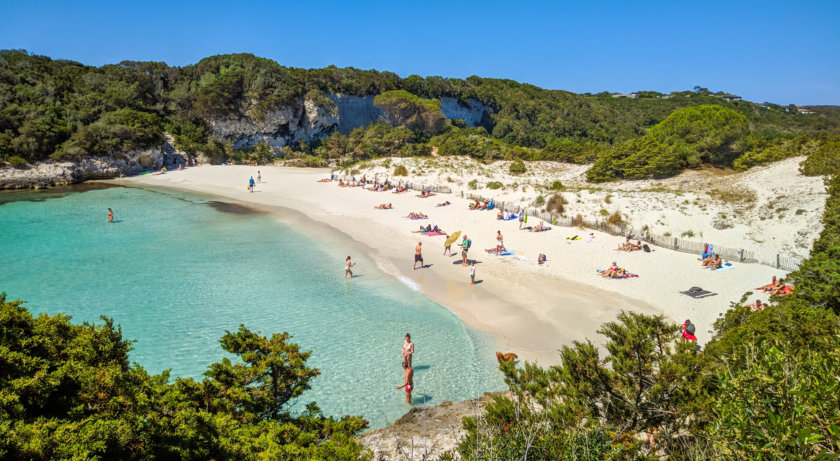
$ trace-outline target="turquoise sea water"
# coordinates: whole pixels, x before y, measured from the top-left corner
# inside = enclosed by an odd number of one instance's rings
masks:
[[[504,388],[500,372],[496,369],[490,338],[468,328],[443,307],[377,269],[377,263],[364,254],[353,254],[358,278],[343,280],[343,261],[351,246],[322,242],[270,216],[257,214],[200,196],[173,191],[117,187],[85,186],[62,190],[0,193],[0,291],[6,291],[10,299],[24,299],[32,313],[67,313],[77,321],[99,322],[99,315],[111,316],[122,326],[124,337],[137,340],[130,358],[154,374],[171,368],[173,376],[200,377],[208,365],[224,356],[217,339],[240,324],[267,335],[287,330],[303,348],[314,350],[309,363],[322,371],[302,401],[316,401],[327,415],[362,414],[377,428],[392,422],[409,410],[402,391],[394,390],[401,382],[400,352],[404,334],[409,331],[416,342],[414,404],[436,405],[445,401],[475,397],[486,391]],[[114,209],[116,223],[106,223],[107,207]]]

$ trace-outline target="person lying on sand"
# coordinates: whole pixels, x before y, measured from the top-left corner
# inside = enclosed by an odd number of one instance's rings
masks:
[[[489,249],[485,249],[486,252],[490,254],[494,254],[498,255],[501,253],[507,252],[508,251],[504,245],[500,245],[502,246],[497,246]]]
[[[410,212],[406,217],[406,218],[413,219],[423,219],[428,218],[428,216],[420,212]]]
[[[772,276],[771,283],[761,288],[762,291],[766,292],[770,292],[774,290],[775,289],[782,289],[784,288],[784,284],[779,281],[776,276]]]
[[[470,210],[475,210],[479,209],[480,205],[480,203],[481,202],[477,201],[473,204],[470,204],[469,207]]]
[[[542,221],[540,221],[532,230],[531,228],[531,232],[541,232],[545,230],[544,226]]]
[[[417,197],[424,198],[435,196],[436,194],[433,193],[429,190],[424,190],[426,191],[421,191],[421,194],[417,195]]]
[[[439,207],[447,206],[451,204],[449,201],[445,201],[445,202],[437,204],[436,206]]]
[[[389,203],[387,205],[383,203],[378,206],[377,206],[373,208],[386,210],[388,209],[392,209],[392,205],[393,204]]]
[[[756,299],[754,303],[748,304],[752,312],[764,310],[767,306],[767,305],[762,303],[761,300]]]
[[[404,193],[408,191],[409,190],[405,187],[399,187],[392,193],[397,194]]]
[[[323,183],[332,182],[332,179],[326,178],[325,179],[321,179],[316,182],[320,182]]]

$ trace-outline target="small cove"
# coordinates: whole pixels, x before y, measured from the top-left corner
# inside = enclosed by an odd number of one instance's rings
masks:
[[[486,391],[503,389],[501,374],[494,365],[492,339],[467,327],[447,310],[378,269],[376,260],[349,244],[324,240],[266,214],[254,212],[245,207],[179,191],[98,186],[46,191],[6,192],[0,195],[0,291],[6,291],[11,299],[22,298],[33,313],[66,313],[78,321],[98,322],[100,314],[111,317],[122,326],[124,337],[136,340],[130,358],[155,374],[170,368],[173,376],[200,377],[208,365],[224,356],[217,339],[227,330],[234,330],[241,324],[267,335],[287,330],[304,349],[314,350],[309,364],[322,370],[302,401],[316,401],[326,415],[361,414],[376,428],[391,423],[409,409],[401,392],[393,388],[401,383],[400,350],[403,335],[410,331],[417,345],[415,405],[475,397]],[[347,253],[354,257],[358,278],[343,280],[343,260]],[[104,221],[108,206],[114,209],[116,222],[110,225]]]

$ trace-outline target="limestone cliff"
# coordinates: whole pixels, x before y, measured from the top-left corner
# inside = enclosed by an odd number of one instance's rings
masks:
[[[208,119],[207,122],[213,135],[223,139],[230,139],[237,149],[248,148],[259,142],[265,142],[275,149],[303,140],[307,141],[328,136],[337,131],[346,135],[356,128],[387,120],[385,112],[374,105],[374,95],[360,96],[333,94],[327,96],[332,103],[328,105],[318,105],[313,101],[301,99],[295,104],[262,113],[257,117],[250,115],[243,115],[227,118]],[[477,126],[493,109],[475,100],[468,100],[464,105],[455,98],[442,98],[441,110],[446,117],[453,119],[461,119],[471,126]]]
[[[0,190],[9,189],[44,188],[78,183],[90,179],[108,179],[128,175],[138,174],[144,171],[163,167],[172,168],[185,161],[183,155],[174,146],[172,136],[165,134],[165,142],[161,146],[140,150],[136,150],[105,157],[91,157],[78,161],[43,161],[22,169],[8,167],[0,169]]]

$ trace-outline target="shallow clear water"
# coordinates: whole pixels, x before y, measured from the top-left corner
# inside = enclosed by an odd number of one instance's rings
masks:
[[[414,404],[436,405],[445,401],[475,397],[485,391],[503,389],[502,376],[495,366],[490,338],[466,327],[446,309],[377,269],[377,263],[363,254],[353,254],[358,278],[343,280],[343,260],[352,246],[318,240],[270,216],[252,213],[196,195],[170,191],[116,187],[79,187],[65,191],[0,193],[0,287],[12,299],[24,299],[32,313],[68,313],[77,321],[99,321],[99,315],[109,316],[122,326],[124,337],[137,340],[130,358],[154,373],[171,368],[173,376],[200,377],[208,365],[224,356],[217,339],[240,324],[267,335],[287,330],[302,347],[313,351],[309,364],[322,370],[302,400],[316,401],[327,415],[362,414],[375,428],[392,422],[409,410],[402,391],[394,390],[401,382],[400,351],[404,334],[409,331],[416,342]],[[107,207],[114,208],[116,223],[106,223]]]

